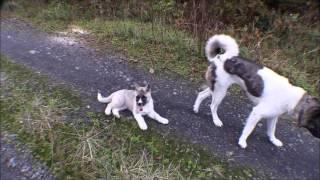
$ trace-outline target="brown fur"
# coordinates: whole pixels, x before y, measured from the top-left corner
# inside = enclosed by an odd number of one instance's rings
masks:
[[[211,87],[212,85],[211,78],[212,80],[212,73],[211,75],[212,70],[211,70],[210,66],[208,66],[205,76],[206,81],[208,86]]]
[[[209,66],[208,66],[205,77],[206,79],[207,84],[213,92],[214,88],[214,87],[216,80],[216,67],[214,63],[210,63],[212,64]]]
[[[303,97],[298,104],[296,109],[298,112],[298,125],[307,129],[308,129],[313,136],[320,138],[320,100],[315,97],[313,97],[309,95],[304,95]]]

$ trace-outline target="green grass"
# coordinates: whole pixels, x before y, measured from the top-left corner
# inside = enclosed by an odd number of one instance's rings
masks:
[[[52,1],[48,6],[41,3],[31,6],[24,1],[17,0],[17,6],[14,13],[31,21],[38,25],[46,31],[57,31],[66,30],[75,25],[90,31],[90,40],[93,40],[92,45],[101,49],[112,49],[128,57],[127,59],[144,66],[147,70],[154,69],[156,74],[160,74],[164,71],[174,72],[197,81],[203,81],[204,72],[208,63],[204,56],[203,50],[204,42],[199,42],[194,36],[187,32],[167,24],[156,21],[150,22],[142,22],[138,20],[130,19],[114,19],[112,20],[100,17],[94,17],[92,10],[81,10],[75,5],[71,5],[64,2],[59,2]],[[289,78],[293,83],[306,89],[313,95],[317,94],[316,86],[320,76],[320,63],[318,41],[320,34],[318,27],[313,25],[307,25],[303,16],[285,14],[273,17],[276,18],[275,24],[269,27],[267,32],[261,32],[256,29],[250,29],[251,25],[240,27],[229,26],[215,31],[229,34],[235,37],[240,44],[242,55],[249,58],[254,59],[267,66],[279,73]],[[290,25],[290,28],[284,28]]]
[[[197,42],[186,33],[170,27],[155,23],[143,23],[130,20],[109,20],[97,19],[95,20],[84,20],[73,22],[77,25],[92,32],[99,44],[108,43],[113,45],[113,47],[121,50],[128,56],[138,60],[139,64],[143,64],[148,68],[152,68],[159,72],[163,70],[169,70],[182,75],[189,75],[190,77],[194,77],[199,74],[194,71],[197,69],[205,69],[207,65],[206,61],[202,58],[201,54],[197,49]]]
[[[88,30],[95,41],[92,45],[98,47],[99,49],[110,48],[126,56],[134,62],[144,66],[148,71],[151,67],[157,73],[165,70],[177,73],[181,75],[187,75],[193,79],[199,79],[199,74],[203,74],[206,68],[207,64],[202,52],[198,48],[198,44],[196,40],[192,38],[190,34],[172,27],[158,23],[146,23],[130,20],[108,20],[100,18],[90,19],[92,18],[77,18],[70,14],[72,7],[64,3],[51,3],[46,7],[42,7],[41,5],[29,7],[25,2],[20,2],[21,7],[16,9],[15,13],[24,18],[30,20],[44,30],[50,32],[67,30],[72,26],[76,26]],[[30,8],[20,8],[26,6]]]
[[[255,172],[248,168],[242,167],[232,167],[200,147],[189,145],[180,139],[161,134],[152,128],[145,132],[140,130],[132,118],[116,120],[101,113],[91,112],[85,109],[79,95],[67,87],[51,83],[48,78],[32,72],[21,65],[13,64],[5,57],[1,55],[1,132],[6,132],[16,134],[19,141],[31,149],[35,157],[45,162],[59,179],[71,178],[75,179],[79,178],[88,179],[98,178],[111,179],[192,179],[196,178],[217,179],[246,179],[255,176]]]

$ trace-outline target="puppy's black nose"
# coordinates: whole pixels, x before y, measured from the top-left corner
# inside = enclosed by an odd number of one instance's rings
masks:
[[[138,103],[138,106],[141,106],[142,104],[143,103]]]

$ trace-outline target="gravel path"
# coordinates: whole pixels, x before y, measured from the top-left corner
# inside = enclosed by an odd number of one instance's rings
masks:
[[[54,176],[46,166],[33,158],[32,154],[28,150],[27,148],[21,145],[19,146],[15,144],[15,135],[13,134],[2,133],[0,143],[1,141],[1,146],[0,151],[1,155],[0,159],[1,165],[0,170],[1,174],[0,179],[3,180],[26,179],[44,179],[49,180],[54,179]]]
[[[68,35],[58,34],[49,34],[38,30],[29,24],[16,19],[2,19],[1,26],[1,52],[11,58],[17,63],[23,64],[35,70],[48,75],[54,79],[69,84],[79,91],[83,96],[90,99],[89,104],[91,109],[102,113],[104,105],[96,102],[97,88],[105,95],[122,88],[129,88],[132,83],[146,81],[151,82],[155,104],[155,108],[160,114],[169,119],[170,123],[166,126],[148,121],[149,130],[159,129],[164,133],[171,133],[178,137],[182,137],[193,143],[205,148],[232,164],[248,166],[253,168],[272,177],[284,179],[320,179],[319,139],[313,138],[305,129],[298,129],[296,125],[284,119],[280,120],[277,127],[277,136],[284,144],[282,148],[277,148],[269,142],[265,132],[265,121],[259,124],[248,140],[248,147],[244,150],[237,146],[237,141],[243,128],[243,124],[252,106],[244,95],[228,94],[219,110],[220,116],[225,125],[221,128],[215,127],[212,121],[207,101],[201,108],[199,114],[193,114],[192,106],[196,96],[198,85],[192,83],[186,78],[175,75],[161,74],[161,76],[156,76],[145,71],[141,68],[128,64],[125,59],[110,55],[107,51],[101,52],[89,47],[85,42]]]

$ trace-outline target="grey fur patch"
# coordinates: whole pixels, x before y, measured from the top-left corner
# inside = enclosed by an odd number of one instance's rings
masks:
[[[263,66],[252,61],[241,57],[235,56],[237,57],[232,57],[232,58],[225,61],[224,67],[225,71],[233,75],[236,75],[244,81],[246,86],[247,90],[252,96],[259,97],[263,94],[264,84],[263,80],[260,75],[257,74],[258,71],[263,68]]]
[[[300,101],[298,105],[298,106],[300,109],[299,115],[298,118],[298,122],[299,126],[303,127],[309,130],[312,135],[316,137],[320,138],[320,100],[315,97],[313,97],[309,95],[304,95],[302,99]]]
[[[210,49],[209,56],[210,57],[212,58],[219,54],[224,54],[225,52],[224,48],[223,50],[221,43],[220,45],[220,42],[216,41],[218,42],[213,43]]]
[[[213,92],[214,90],[214,88],[217,76],[216,72],[216,68],[217,68],[215,64],[213,63],[211,63],[207,70],[206,75],[206,80],[208,85]]]

